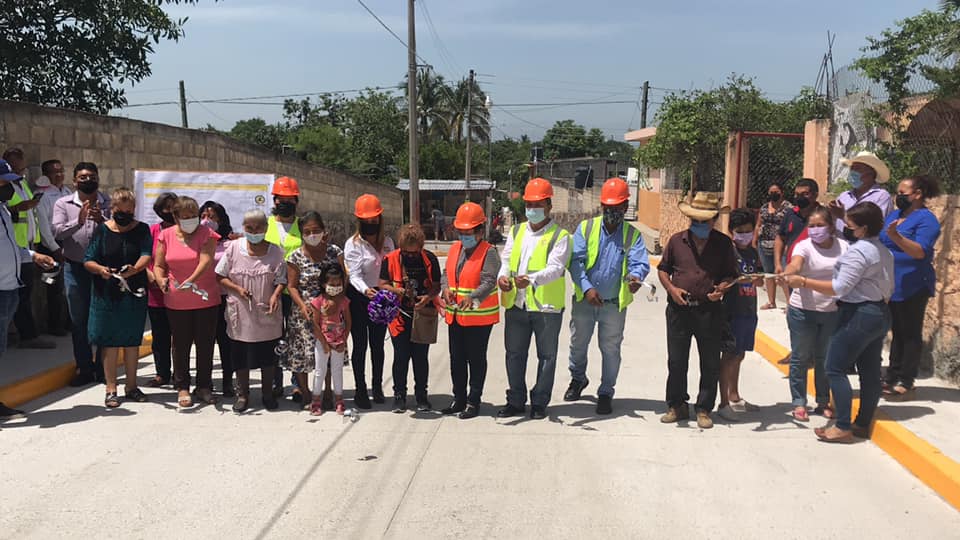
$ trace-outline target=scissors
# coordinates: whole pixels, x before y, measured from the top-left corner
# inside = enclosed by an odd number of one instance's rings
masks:
[[[208,301],[209,297],[208,292],[204,290],[199,288],[196,284],[191,282],[185,283],[178,283],[175,279],[171,278],[171,283],[173,287],[179,290],[188,290],[200,296],[204,301]]]
[[[118,272],[111,273],[112,277],[118,280],[121,291],[129,293],[138,298],[141,298],[145,296],[145,291],[143,287],[139,288],[135,291],[131,289],[127,280],[121,275],[132,266],[128,265],[124,265]]]

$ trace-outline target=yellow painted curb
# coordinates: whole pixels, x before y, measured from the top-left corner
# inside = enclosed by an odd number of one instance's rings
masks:
[[[879,410],[876,414],[871,438],[872,442],[887,453],[958,510],[960,510],[960,464],[944,454],[937,448],[921,438]],[[779,360],[790,354],[789,350],[758,329],[756,335],[755,351],[784,374],[788,374],[790,366],[778,364]],[[814,394],[812,377],[808,377],[808,393]],[[855,399],[852,407],[854,411],[858,409],[859,405]]]
[[[16,407],[67,386],[75,373],[75,362],[71,361],[7,385],[0,387],[0,401],[12,407]],[[138,351],[140,359],[151,354],[152,334],[146,333]],[[122,364],[122,350],[121,352],[121,366]]]

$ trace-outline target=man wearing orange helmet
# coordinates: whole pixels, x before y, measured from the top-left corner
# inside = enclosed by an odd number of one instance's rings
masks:
[[[272,214],[268,219],[268,223],[265,240],[280,247],[284,252],[285,259],[302,246],[301,232],[296,214],[300,193],[297,181],[290,177],[283,176],[276,179],[271,190],[275,205]],[[282,299],[282,310],[285,321],[290,317],[293,303],[289,294],[285,289]],[[274,374],[274,394],[278,397],[283,396],[282,368],[277,368]]]
[[[575,291],[575,300],[572,306],[570,323],[571,335],[569,366],[571,381],[564,397],[564,401],[577,401],[589,382],[586,375],[587,363],[587,351],[596,325],[598,331],[598,343],[602,358],[601,384],[598,389],[597,414],[608,414],[612,413],[612,400],[621,360],[621,348],[626,318],[626,309],[650,269],[646,248],[642,236],[637,229],[624,222],[630,194],[626,182],[619,178],[611,178],[604,183],[601,192],[602,215],[581,222],[574,232],[570,269]]]
[[[498,286],[502,292],[501,304],[505,309],[505,336],[506,364],[508,379],[507,403],[498,413],[499,418],[524,414],[527,399],[526,370],[531,338],[536,337],[538,362],[536,383],[529,395],[532,419],[543,419],[551,396],[555,375],[559,335],[566,294],[565,274],[570,252],[570,234],[550,219],[553,193],[552,185],[541,177],[529,181],[524,192],[527,222],[514,225],[508,234],[501,259]]]
[[[448,327],[451,374],[453,386],[454,402],[440,412],[447,415],[458,413],[461,420],[477,417],[487,369],[487,347],[492,328],[500,319],[499,300],[496,290],[497,275],[500,268],[500,261],[496,248],[483,239],[486,217],[480,205],[466,201],[457,211],[454,225],[460,239],[453,243],[448,254],[445,271],[441,279],[446,320]],[[469,371],[469,395],[467,392]]]

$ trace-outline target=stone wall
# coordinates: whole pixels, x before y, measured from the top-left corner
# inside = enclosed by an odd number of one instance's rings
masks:
[[[573,182],[560,179],[550,179],[554,192],[552,214],[553,219],[567,230],[572,231],[582,220],[597,216],[600,212],[600,205],[599,196],[600,188],[598,183],[593,189],[580,190],[573,187]]]
[[[927,204],[937,216],[941,224],[942,233],[937,244],[934,264],[937,275],[936,296],[929,301],[924,326],[925,345],[922,365],[927,369],[933,368],[938,376],[960,383],[960,245],[956,244],[960,236],[960,195],[948,195],[931,201]]]
[[[389,229],[395,229],[402,221],[402,199],[400,190],[347,173],[315,165],[259,147],[242,143],[219,134],[121,118],[104,116],[0,100],[0,147],[18,146],[24,149],[33,178],[39,177],[39,164],[46,159],[60,159],[69,173],[78,161],[90,161],[98,164],[104,186],[133,185],[133,169],[146,169],[277,174],[297,178],[303,192],[300,209],[320,211],[336,242],[341,242],[354,227],[353,202],[361,193],[374,193],[382,200]]]

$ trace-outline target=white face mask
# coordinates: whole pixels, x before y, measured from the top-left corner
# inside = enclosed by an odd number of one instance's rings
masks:
[[[46,176],[40,176],[34,184],[38,187],[49,187],[51,184],[51,180]]]
[[[179,224],[182,231],[187,234],[192,234],[199,227],[200,221],[199,217],[194,217],[196,218],[182,219],[180,220]]]
[[[337,296],[343,292],[343,286],[329,286],[329,285],[325,288],[327,295],[333,297]]]
[[[326,233],[316,233],[308,235],[304,238],[304,242],[313,247],[320,245],[326,238]]]

